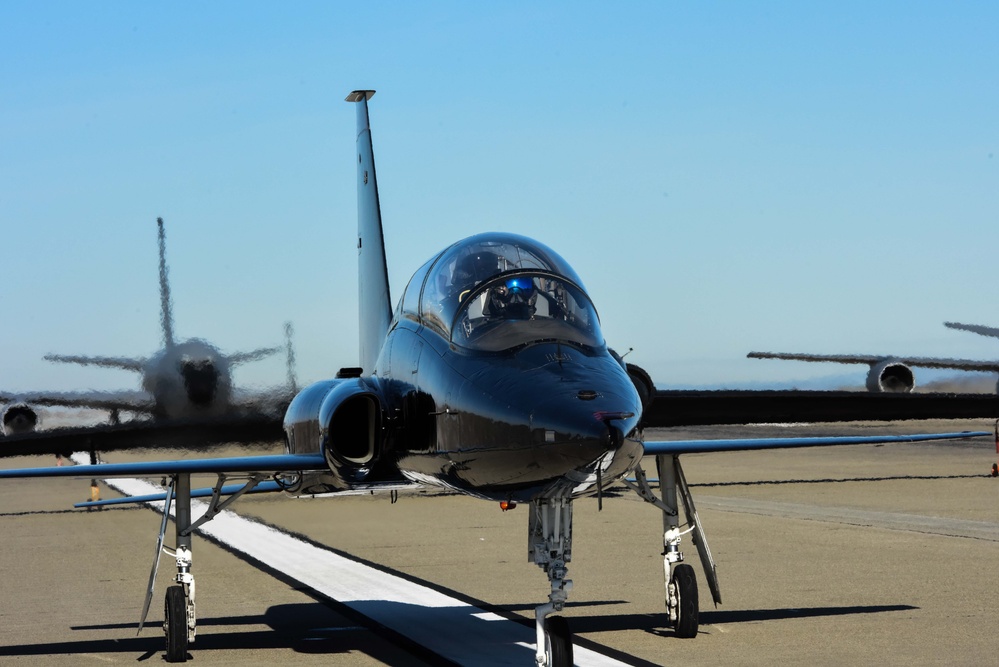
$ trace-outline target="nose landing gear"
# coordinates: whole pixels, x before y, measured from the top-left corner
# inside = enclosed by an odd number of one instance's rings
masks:
[[[529,523],[529,560],[543,569],[548,576],[551,587],[549,602],[536,608],[536,662],[539,667],[573,667],[573,649],[571,633],[566,618],[559,616],[549,616],[554,612],[562,612],[573,583],[567,577],[567,563],[571,560],[572,500],[559,498],[532,501]]]

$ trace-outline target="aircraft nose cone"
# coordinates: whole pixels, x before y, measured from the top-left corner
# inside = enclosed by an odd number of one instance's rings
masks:
[[[539,404],[533,412],[533,424],[535,436],[539,441],[539,454],[546,459],[548,465],[555,465],[557,460],[561,460],[563,465],[569,468],[591,465],[594,461],[621,448],[625,441],[625,435],[633,430],[639,419],[634,407],[628,397],[586,389],[567,394],[553,395]]]

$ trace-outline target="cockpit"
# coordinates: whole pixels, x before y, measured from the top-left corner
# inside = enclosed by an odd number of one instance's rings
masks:
[[[558,254],[540,243],[518,235],[493,233],[474,236],[453,245],[425,265],[414,275],[400,305],[407,317],[416,316],[424,324],[438,330],[457,346],[487,351],[498,351],[533,342],[550,340],[597,347],[603,344],[598,317],[575,272]]]

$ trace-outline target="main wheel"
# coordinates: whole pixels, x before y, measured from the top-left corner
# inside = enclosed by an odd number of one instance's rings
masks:
[[[166,592],[164,614],[164,629],[166,636],[166,661],[171,663],[186,662],[187,656],[188,635],[187,631],[186,602],[183,585],[176,585],[168,588]]]
[[[548,667],[573,667],[573,649],[571,633],[566,618],[559,616],[551,616],[546,619],[545,624],[546,654],[549,660]]]
[[[692,566],[685,564],[675,566],[671,581],[675,588],[678,599],[678,617],[674,628],[676,636],[682,638],[692,638],[697,635],[699,622],[698,617],[698,594],[695,574]]]

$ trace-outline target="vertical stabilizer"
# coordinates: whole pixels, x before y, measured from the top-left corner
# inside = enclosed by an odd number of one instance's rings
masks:
[[[368,114],[367,101],[373,96],[374,91],[357,90],[347,96],[346,101],[357,103],[358,209],[359,301],[360,345],[360,365],[366,375],[372,372],[391,320],[391,305],[376,176]]]
[[[165,348],[170,349],[174,346],[173,331],[172,305],[168,279],[168,269],[165,256],[165,233],[163,219],[157,217],[159,253],[159,273],[161,304],[161,319]]]
[[[291,394],[297,393],[298,389],[295,368],[296,364],[293,343],[293,327],[292,322],[288,321],[285,325],[287,385]]]

